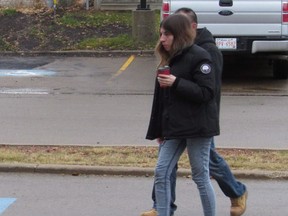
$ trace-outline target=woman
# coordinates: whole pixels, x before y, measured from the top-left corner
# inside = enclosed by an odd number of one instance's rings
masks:
[[[205,216],[215,216],[215,194],[210,180],[209,169],[209,157],[210,145],[212,137],[219,134],[219,122],[214,95],[215,88],[214,73],[212,66],[210,55],[203,49],[194,44],[196,32],[191,29],[191,24],[187,17],[181,14],[173,14],[162,21],[160,28],[160,38],[155,50],[161,59],[159,66],[170,65],[170,75],[158,75],[156,80],[153,104],[150,122],[146,138],[151,140],[156,139],[159,141],[160,145],[158,160],[155,171],[155,192],[157,203],[156,208],[159,216],[170,216],[170,201],[171,197],[170,188],[170,176],[172,171],[186,147],[192,169],[192,179],[196,183],[200,194],[203,210]]]

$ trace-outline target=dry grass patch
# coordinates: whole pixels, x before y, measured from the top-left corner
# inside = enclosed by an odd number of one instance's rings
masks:
[[[20,146],[0,145],[0,163],[8,163],[47,164],[61,164],[99,166],[117,166],[140,167],[154,167],[156,163],[158,150],[157,146],[153,147],[136,146],[95,147],[54,146]],[[216,149],[226,160],[232,169],[255,170],[253,169],[275,171],[288,171],[288,150],[283,150],[279,151],[275,150],[258,150],[236,149]],[[186,153],[182,155],[182,156],[179,162],[179,167],[184,168],[189,168],[189,161]]]

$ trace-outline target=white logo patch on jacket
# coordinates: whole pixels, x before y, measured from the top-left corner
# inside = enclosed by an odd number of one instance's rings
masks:
[[[202,65],[201,65],[200,69],[202,73],[207,74],[209,74],[211,71],[211,66],[208,64],[204,64]]]

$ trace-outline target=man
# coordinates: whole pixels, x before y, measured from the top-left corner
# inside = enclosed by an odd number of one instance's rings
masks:
[[[225,195],[231,199],[231,203],[230,216],[239,216],[243,215],[246,209],[247,194],[247,189],[245,185],[240,182],[236,180],[229,167],[225,160],[216,152],[215,148],[214,139],[211,143],[210,158],[209,166],[210,174],[217,182],[222,191]],[[197,37],[194,43],[206,50],[211,55],[215,69],[216,81],[216,100],[218,107],[218,112],[220,113],[221,84],[222,71],[223,67],[223,58],[221,53],[217,47],[215,43],[214,39],[211,33],[205,28],[197,29],[198,22],[196,13],[192,9],[188,8],[180,8],[174,13],[181,13],[187,16],[191,23],[193,30],[197,31]],[[173,171],[171,175],[171,216],[173,215],[177,207],[174,203],[175,201],[176,174],[177,170],[177,165]],[[157,216],[155,195],[153,186],[152,198],[154,202],[153,207],[150,211],[143,212],[140,216]]]

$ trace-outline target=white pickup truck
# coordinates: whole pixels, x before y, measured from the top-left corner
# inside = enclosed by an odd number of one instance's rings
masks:
[[[182,7],[187,7],[192,9],[197,13],[198,19],[199,27],[207,27],[212,33],[218,46],[224,55],[230,55],[247,57],[266,58],[273,63],[273,76],[278,79],[288,79],[288,0],[163,0],[161,14],[163,18],[173,13],[178,9]]]

